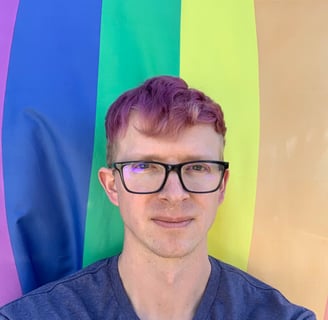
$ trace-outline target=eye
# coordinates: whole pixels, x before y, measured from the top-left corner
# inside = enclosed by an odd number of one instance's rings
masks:
[[[211,171],[211,170],[208,164],[204,163],[193,163],[186,165],[184,172],[191,174],[196,173],[207,173]]]
[[[134,173],[154,173],[160,170],[160,166],[158,164],[150,162],[138,162],[134,163],[131,163],[129,166],[130,171]]]
[[[195,171],[203,171],[207,169],[202,165],[196,164],[198,165],[193,165],[191,169]]]
[[[133,163],[129,165],[132,171],[136,172],[141,171],[142,171],[146,170],[150,168],[150,164],[146,162],[136,162],[138,163]]]
[[[149,168],[150,164],[149,166],[149,163],[141,162],[140,163],[136,163],[132,165],[133,168],[138,169],[145,169]]]

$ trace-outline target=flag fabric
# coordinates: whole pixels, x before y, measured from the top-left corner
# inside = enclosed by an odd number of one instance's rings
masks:
[[[0,249],[0,305],[5,303],[43,284],[71,273],[101,258],[119,253],[122,247],[123,225],[117,208],[110,204],[97,179],[97,170],[105,164],[105,144],[104,118],[109,105],[123,92],[140,84],[149,77],[164,74],[181,76],[192,86],[204,91],[222,105],[228,129],[225,159],[230,162],[230,178],[225,201],[209,234],[209,249],[211,254],[257,276],[282,290],[291,300],[311,308],[324,317],[328,286],[328,255],[328,217],[326,213],[328,184],[327,121],[325,78],[322,67],[327,68],[324,54],[327,31],[319,27],[328,19],[325,1],[315,0],[321,6],[314,6],[313,2],[230,0],[169,0],[165,1],[143,0],[82,0],[78,1],[0,0]]]

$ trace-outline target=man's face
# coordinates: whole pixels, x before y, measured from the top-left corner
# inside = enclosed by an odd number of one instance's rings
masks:
[[[157,193],[149,194],[133,194],[125,190],[118,172],[103,168],[99,172],[99,178],[110,200],[119,207],[125,228],[124,250],[142,250],[162,257],[171,258],[183,257],[196,250],[207,250],[207,233],[215,218],[218,205],[222,202],[228,177],[227,171],[221,186],[217,191],[211,193],[199,194],[187,192],[183,189],[176,172],[171,172],[163,189]],[[211,125],[198,125],[187,128],[176,138],[158,137],[149,137],[142,134],[137,130],[140,119],[136,115],[132,115],[126,134],[118,143],[115,161],[152,160],[172,164],[196,160],[221,160],[220,156],[223,152],[223,139],[214,129]]]

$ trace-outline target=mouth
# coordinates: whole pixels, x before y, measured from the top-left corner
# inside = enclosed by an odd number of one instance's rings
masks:
[[[158,225],[165,228],[183,228],[188,226],[193,220],[193,218],[186,217],[182,218],[175,218],[175,219],[164,217],[158,217],[152,219],[153,222]]]

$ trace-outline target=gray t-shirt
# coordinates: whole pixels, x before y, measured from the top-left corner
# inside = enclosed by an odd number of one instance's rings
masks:
[[[103,319],[128,320],[139,319],[134,310],[121,281],[118,270],[118,255],[95,263],[66,278],[45,285],[8,304],[0,309],[0,319],[15,320],[23,319],[72,320]],[[211,274],[201,301],[196,311],[194,319],[247,320],[312,320],[316,319],[315,315],[307,309],[292,304],[278,291],[240,270],[211,257],[209,257],[211,264]]]

